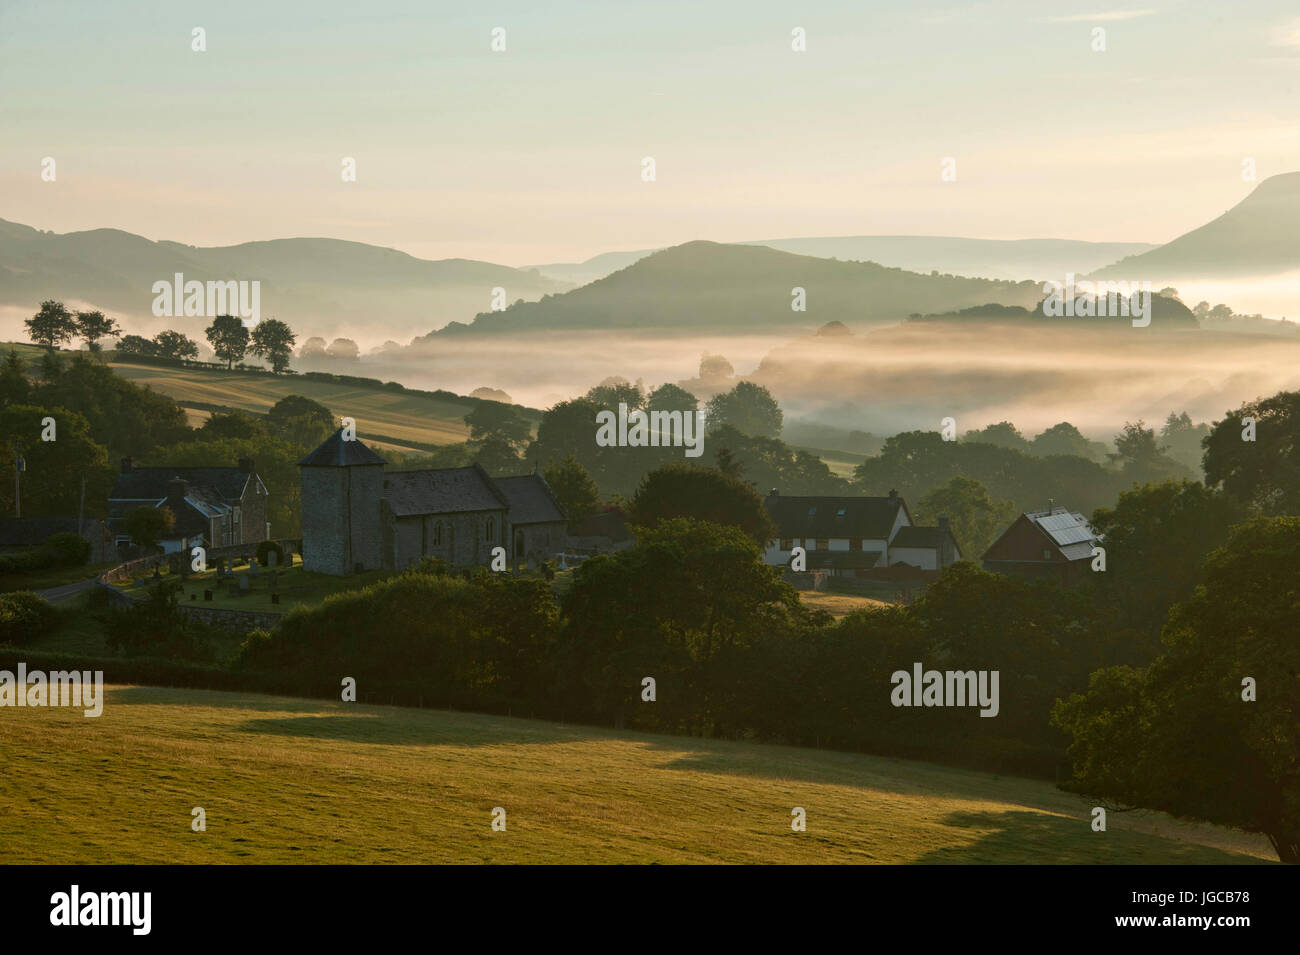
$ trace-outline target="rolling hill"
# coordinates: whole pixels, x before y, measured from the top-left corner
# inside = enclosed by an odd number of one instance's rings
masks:
[[[867,262],[924,273],[933,271],[975,277],[1016,280],[1060,276],[1070,270],[1081,275],[1126,257],[1155,248],[1150,243],[1096,242],[1056,239],[991,240],[940,236],[847,236],[754,240],[732,243],[740,245],[759,245],[795,254]],[[531,266],[544,276],[580,284],[592,283],[653,253],[653,249],[625,252],[606,252],[578,263],[555,263]]]
[[[159,331],[166,320],[152,318],[153,283],[182,272],[187,280],[260,280],[262,316],[286,320],[300,336],[349,337],[367,346],[391,338],[407,338],[454,319],[467,319],[490,305],[493,287],[504,287],[510,300],[535,298],[570,288],[569,284],[510,267],[463,259],[428,261],[391,249],[326,238],[296,238],[246,243],[228,247],[202,248],[169,241],[154,241],[113,228],[55,235],[0,219],[0,304],[32,308],[46,298],[87,303],[126,317],[128,330]],[[202,332],[201,318],[180,319],[195,326],[186,333]]]
[[[478,315],[471,325],[453,323],[422,340],[461,335],[588,329],[617,330],[687,329],[696,334],[738,334],[816,326],[832,320],[858,324],[883,324],[902,320],[912,312],[945,311],[992,302],[1030,307],[1042,297],[1039,284],[912,273],[871,263],[846,262],[789,253],[763,247],[696,241],[654,253],[609,276],[572,291]],[[807,289],[807,312],[792,312],[792,288]]]
[[[1189,278],[1232,278],[1273,275],[1300,270],[1300,235],[1295,226],[1300,219],[1300,171],[1273,176],[1263,181],[1242,201],[1215,219],[1155,249],[1126,258],[1095,273],[1097,277],[1121,279],[1134,277],[1162,283]]]
[[[523,719],[213,691],[111,686],[100,718],[88,719],[72,708],[0,709],[0,745],[21,773],[0,773],[0,837],[8,863],[75,864],[132,863],[1047,863],[1258,863],[1272,858],[1263,840],[1213,827],[1185,825],[1156,814],[1113,815],[1106,834],[1091,831],[1087,801],[1059,792],[1049,783],[847,753],[633,733]],[[792,807],[807,810],[807,832],[791,831]],[[207,831],[191,832],[192,808],[205,809]],[[505,809],[506,830],[491,830],[493,808]]]

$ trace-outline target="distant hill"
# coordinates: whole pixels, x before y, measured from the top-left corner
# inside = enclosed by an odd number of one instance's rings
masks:
[[[1153,244],[1125,242],[1091,242],[1057,239],[992,240],[937,236],[846,236],[755,240],[733,243],[740,245],[759,245],[795,254],[854,261],[868,261],[895,268],[924,273],[934,271],[965,276],[1016,280],[1050,278],[1070,272],[1084,274],[1130,256],[1156,248]],[[654,253],[653,249],[604,253],[579,263],[556,263],[532,266],[542,275],[579,284],[591,283]]]
[[[1039,303],[1034,309],[993,304],[972,307],[955,312],[915,316],[908,320],[914,322],[956,322],[971,325],[982,323],[997,324],[1012,324],[1019,323],[1086,326],[1115,328],[1121,331],[1132,327],[1133,317],[1120,315],[1103,316],[1048,316],[1043,303]],[[1181,301],[1153,293],[1151,299],[1150,327],[1165,330],[1197,329],[1200,324],[1193,313]]]
[[[423,260],[392,249],[326,238],[298,238],[251,242],[229,247],[202,248],[169,241],[154,241],[113,228],[56,235],[0,219],[0,304],[34,309],[43,299],[88,302],[110,313],[137,319],[135,331],[162,324],[151,316],[153,283],[182,272],[187,280],[260,280],[262,316],[286,320],[299,334],[299,342],[310,335],[353,338],[365,346],[396,337],[404,339],[455,319],[466,319],[490,306],[493,287],[504,287],[508,301],[535,298],[571,287],[566,283],[505,266],[465,259]],[[172,326],[183,320],[194,324],[186,333],[201,338],[201,318],[166,320]]]
[[[1191,278],[1225,278],[1272,275],[1300,269],[1300,171],[1270,177],[1262,182],[1243,200],[1216,219],[1157,248],[1125,259],[1098,271],[1097,277],[1143,279],[1161,283]]]
[[[902,320],[912,312],[949,310],[991,302],[1031,307],[1042,297],[1039,284],[919,274],[869,263],[843,262],[782,252],[764,247],[695,241],[658,252],[590,285],[497,312],[479,314],[471,326],[453,324],[435,333],[436,337],[474,333],[487,334],[568,329],[688,329],[697,334],[732,334],[820,326],[828,322],[880,324]],[[792,288],[806,289],[807,311],[792,311]]]

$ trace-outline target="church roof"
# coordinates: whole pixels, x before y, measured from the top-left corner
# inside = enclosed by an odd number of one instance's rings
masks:
[[[508,509],[511,503],[479,465],[465,467],[387,473],[384,483],[384,495],[393,514],[398,517],[415,515],[460,513]]]
[[[495,478],[495,483],[509,502],[511,523],[516,525],[567,521],[567,516],[553,496],[548,484],[540,474],[534,473],[527,475]]]
[[[383,465],[387,463],[358,439],[344,440],[342,436],[343,428],[336,431],[317,448],[297,463],[302,467],[343,467],[373,465]]]

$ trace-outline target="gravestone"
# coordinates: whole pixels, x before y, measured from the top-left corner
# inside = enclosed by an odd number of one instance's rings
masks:
[[[280,604],[280,595],[277,593],[271,593],[271,600],[272,604]]]
[[[259,572],[259,566],[258,562],[255,558],[249,560],[249,573],[253,576],[257,576]]]
[[[238,580],[238,588],[242,595],[251,592],[251,580],[249,574],[245,573],[246,574],[240,574]]]
[[[213,599],[213,591],[210,589],[204,589],[204,600],[210,603]]]

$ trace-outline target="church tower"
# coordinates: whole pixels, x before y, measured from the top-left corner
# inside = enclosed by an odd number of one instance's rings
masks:
[[[343,440],[343,429],[339,429],[317,448],[299,462],[301,481],[301,510],[303,566],[306,571],[343,575],[381,568],[381,501],[383,494],[385,461],[359,440]]]

